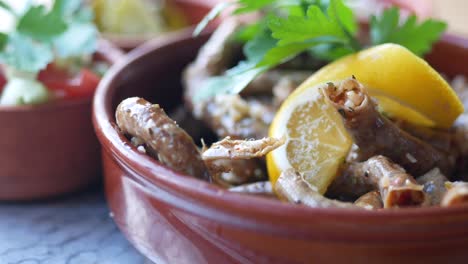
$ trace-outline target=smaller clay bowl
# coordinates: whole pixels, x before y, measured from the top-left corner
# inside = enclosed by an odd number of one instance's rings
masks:
[[[216,0],[171,0],[174,4],[186,17],[188,22],[192,28],[205,16],[216,3]],[[120,48],[125,51],[129,51],[137,47],[147,41],[155,37],[163,37],[169,33],[162,33],[161,35],[151,36],[140,36],[142,35],[128,36],[119,34],[111,33],[107,33],[103,32],[103,37],[109,40]]]
[[[45,198],[64,194],[78,190],[99,179],[100,173],[100,151],[99,144],[94,134],[91,119],[91,106],[92,98],[80,100],[53,102],[41,105],[29,106],[0,107],[0,173],[0,200],[28,200]],[[95,58],[113,65],[123,54],[120,50],[107,41],[101,41]]]
[[[155,263],[372,263],[468,263],[468,207],[440,208],[425,208],[378,211],[309,208],[304,206],[283,203],[270,199],[229,192],[213,185],[173,171],[136,150],[115,126],[114,110],[121,100],[131,96],[140,96],[163,106],[169,113],[174,106],[182,103],[181,71],[194,57],[207,36],[195,39],[187,32],[147,44],[131,52],[125,59],[111,69],[101,83],[95,95],[93,115],[96,131],[103,148],[103,159],[106,196],[116,224],[136,248]],[[438,70],[450,76],[461,74],[468,76],[468,40],[446,35],[437,45],[427,59]]]

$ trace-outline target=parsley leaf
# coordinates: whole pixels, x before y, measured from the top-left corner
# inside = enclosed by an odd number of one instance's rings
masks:
[[[77,11],[74,16],[74,21],[77,22],[86,23],[90,23],[94,25],[93,20],[94,22],[94,15],[93,10],[89,7],[83,7]]]
[[[247,58],[248,61],[257,63],[261,61],[267,51],[276,46],[277,42],[270,34],[270,32],[264,29],[261,33],[257,35],[250,41],[245,44],[243,48],[243,52]]]
[[[9,13],[14,13],[14,11],[9,4],[5,3],[5,2],[0,0],[0,8],[1,8],[5,10],[11,12]]]
[[[28,35],[36,39],[44,41],[50,41],[54,37],[62,33],[67,29],[67,25],[63,18],[58,14],[54,12],[48,12],[44,6],[34,6],[29,9],[19,20],[17,26],[17,31],[23,34]]]
[[[56,0],[53,9],[56,12],[61,13],[66,20],[68,29],[64,32],[53,41],[53,46],[58,57],[61,58],[75,57],[79,56],[92,54],[96,50],[97,46],[98,31],[96,27],[92,22],[93,14],[89,8],[82,6],[82,0]]]
[[[210,11],[198,24],[194,30],[193,35],[193,36],[197,36],[205,29],[208,24],[219,16],[225,9],[233,4],[232,2],[221,2],[217,4]]]
[[[234,15],[245,14],[245,13],[254,12],[271,5],[276,2],[282,2],[277,0],[235,0],[233,1],[224,1],[220,2],[214,6],[208,14],[198,23],[193,32],[193,36],[198,36],[206,27],[209,23],[215,19],[224,11],[229,7],[236,5],[237,7],[233,12]]]
[[[54,4],[52,8],[52,12],[56,14],[59,14],[63,16],[71,16],[77,12],[78,12],[80,8],[82,5],[82,1],[80,0],[55,0]]]
[[[223,76],[219,76],[210,78],[205,83],[202,90],[196,94],[194,100],[196,101],[200,101],[204,99],[212,97],[216,95],[223,94],[236,94],[243,90],[254,78],[263,72],[267,70],[267,68],[249,68],[251,69],[242,72],[242,74],[227,74]]]
[[[241,91],[257,76],[271,67],[267,66],[262,66],[258,67],[257,65],[263,58],[267,51],[274,47],[276,44],[276,40],[272,38],[266,30],[262,30],[261,34],[255,36],[255,38],[249,41],[244,45],[243,50],[246,57],[246,60],[240,62],[234,67],[228,70],[224,75],[211,78],[207,80],[201,90],[195,96],[196,101],[202,100],[218,94],[235,94]]]
[[[275,0],[238,0],[238,2],[237,3],[241,6],[235,10],[233,14],[241,14],[250,12],[257,11],[270,5],[277,1]]]
[[[338,41],[346,42],[348,38],[343,29],[335,18],[327,16],[318,6],[313,5],[309,7],[305,16],[290,16],[286,18],[282,18],[277,16],[271,16],[268,20],[268,25],[272,32],[272,37],[279,39],[279,45],[283,45],[292,43],[303,42],[316,38],[324,36],[329,36]],[[332,4],[328,10],[332,9]],[[341,1],[332,1],[335,3]],[[333,13],[332,10],[328,13]]]
[[[53,54],[50,48],[46,45],[38,43],[29,37],[17,32],[9,34],[8,40],[8,44],[4,48],[4,52],[0,53],[0,62],[12,66],[16,69],[27,72],[37,72],[42,69],[46,67],[49,62],[53,59]]]
[[[354,38],[353,35],[357,32],[358,24],[352,10],[343,3],[343,1],[332,0],[327,11],[328,16],[330,20],[339,25],[348,38]]]
[[[235,34],[234,39],[237,41],[244,43],[250,40],[251,40],[263,30],[266,26],[265,21],[263,20],[252,24],[241,27],[237,33]]]
[[[0,32],[0,51],[3,50],[3,49],[6,45],[8,41],[8,35],[4,33]]]
[[[338,44],[353,47],[355,40],[350,34],[356,32],[357,26],[352,11],[343,4],[341,0],[332,0],[325,14],[319,6],[313,5],[308,7],[305,16],[289,15],[286,19],[272,12],[266,19],[267,29],[260,30],[262,22],[247,28],[249,34],[257,34],[244,45],[244,54],[247,59],[228,71],[222,76],[210,78],[194,99],[201,100],[219,94],[239,93],[256,77],[267,70],[272,68],[293,58],[300,53],[320,44],[326,43]],[[254,10],[253,6],[264,7],[274,1],[263,1],[259,2],[243,1],[249,7],[241,12]],[[350,52],[354,51],[350,47]]]
[[[49,10],[43,5],[32,6],[25,1],[25,11],[16,16],[17,21],[16,26],[10,34],[6,35],[0,32],[0,61],[13,69],[23,72],[36,73],[45,68],[51,62],[55,59],[73,57],[92,54],[96,50],[98,33],[96,28],[92,22],[93,16],[92,11],[84,6],[82,0],[55,0],[53,7]],[[7,5],[0,0],[0,7],[9,10]]]
[[[271,68],[287,61],[292,58],[293,58],[303,51],[308,49],[311,45],[310,41],[309,43],[293,43],[285,45],[279,46],[274,47],[268,51],[265,55],[263,59],[257,66],[262,67],[268,66],[268,68]]]
[[[392,33],[398,28],[399,20],[399,11],[396,7],[384,10],[380,17],[375,16],[371,16],[370,21],[370,33],[371,41],[373,45],[384,43],[390,38]]]
[[[410,16],[400,25],[399,20],[400,15],[398,8],[391,8],[384,11],[380,17],[372,16],[370,21],[371,29],[370,33],[372,45],[376,45],[384,43],[395,43],[404,46],[417,55],[421,56],[430,51],[431,48],[434,42],[438,40],[447,27],[447,24],[441,21],[429,19],[419,24],[417,23],[417,19],[414,15]]]
[[[308,8],[305,16],[290,16],[286,18],[275,16],[270,17],[268,23],[269,27],[272,31],[272,37],[279,39],[278,45],[283,45],[293,43],[309,42],[314,46],[313,42],[336,43],[340,43],[351,46],[357,51],[360,47],[353,35],[357,30],[357,23],[351,9],[345,6],[341,0],[332,0],[325,14],[318,5],[312,5]]]
[[[257,66],[263,67],[267,66],[270,68],[285,62],[293,58],[303,52],[316,47],[322,47],[321,51],[322,57],[337,57],[337,55],[349,54],[360,49],[360,46],[351,34],[357,32],[357,23],[351,10],[344,5],[341,0],[332,0],[325,14],[319,6],[313,5],[308,8],[305,16],[296,16],[292,15],[287,18],[272,16],[268,19],[268,26],[272,32],[272,37],[279,39],[278,45],[266,52],[264,58]]]
[[[322,60],[327,61],[332,61],[353,53],[356,51],[352,48],[348,46],[343,46],[339,44],[327,43],[323,43],[325,44],[319,44],[313,47],[309,50],[309,55],[310,53],[312,57]]]
[[[331,61],[360,50],[364,47],[357,39],[359,24],[353,13],[352,9],[345,5],[343,0],[233,0],[230,4],[237,4],[238,8],[233,13],[234,15],[257,11],[262,11],[265,15],[256,22],[243,27],[236,35],[235,39],[246,43],[244,47],[244,54],[247,59],[228,71],[222,76],[210,78],[195,96],[197,100],[224,93],[239,93],[257,76],[267,70],[277,66],[305,52],[318,59]],[[370,18],[370,30],[371,44],[375,45],[388,42],[396,43],[406,47],[416,54],[421,55],[429,51],[432,45],[446,28],[446,23],[429,19],[418,25],[415,16],[411,16],[400,25],[400,16],[398,8],[392,8],[384,11],[380,18],[375,16]],[[199,33],[206,25],[229,5],[225,3],[216,6],[210,13],[198,26],[195,34]]]
[[[68,30],[56,38],[53,43],[56,52],[58,57],[63,58],[74,57],[84,55],[88,55],[94,53],[97,47],[97,38],[98,32],[95,26],[91,24],[83,23],[74,23],[69,26]]]

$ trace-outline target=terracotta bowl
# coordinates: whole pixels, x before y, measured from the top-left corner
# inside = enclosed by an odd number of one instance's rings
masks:
[[[199,22],[210,10],[216,3],[216,0],[171,0],[178,9],[183,13],[191,27]],[[160,37],[165,35],[168,33],[162,33],[161,35],[151,36],[141,36],[143,35],[128,36],[120,34],[110,33],[103,33],[104,38],[108,39],[120,48],[126,51],[131,50],[149,40],[155,37]]]
[[[468,258],[468,208],[430,208],[381,211],[353,211],[334,209],[315,209],[280,202],[273,200],[228,192],[207,183],[178,173],[161,165],[145,155],[138,152],[116,129],[114,115],[115,106],[123,99],[130,96],[142,96],[161,105],[168,110],[181,103],[180,73],[186,64],[193,60],[198,49],[205,42],[207,35],[194,40],[187,33],[174,35],[164,40],[149,43],[131,52],[126,59],[111,69],[99,86],[94,102],[94,122],[96,131],[103,148],[103,159],[106,195],[115,221],[118,226],[135,247],[155,263],[347,263],[425,263],[430,262],[465,263]],[[458,74],[468,75],[468,48],[466,40],[448,36],[438,44],[429,58],[436,68],[451,75]]]
[[[98,142],[94,134],[91,119],[91,98],[87,99],[70,101],[60,101],[34,106],[28,106],[0,107],[0,173],[0,200],[30,200],[60,195],[78,190],[99,179],[100,173],[100,150]],[[101,41],[95,58],[112,64],[123,55],[121,51],[107,41]]]

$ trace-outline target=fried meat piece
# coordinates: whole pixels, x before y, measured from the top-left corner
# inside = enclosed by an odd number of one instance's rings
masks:
[[[179,172],[191,175],[198,178],[206,180],[210,180],[210,176],[207,168],[192,138],[171,119],[167,116],[162,108],[157,105],[153,105],[142,98],[134,97],[126,99],[119,104],[116,110],[116,118],[117,124],[123,133],[130,136],[136,137],[145,142],[146,148],[152,151],[161,163]]]
[[[449,174],[453,166],[446,154],[436,149],[429,144],[417,138],[402,130],[387,118],[378,112],[376,103],[371,99],[363,85],[358,82],[354,77],[341,82],[337,85],[330,83],[324,87],[323,91],[333,105],[341,115],[346,128],[351,135],[355,143],[359,148],[360,152],[364,157],[369,158],[376,155],[382,155],[388,157],[394,162],[400,165],[412,175],[419,176],[438,166],[443,173]]]

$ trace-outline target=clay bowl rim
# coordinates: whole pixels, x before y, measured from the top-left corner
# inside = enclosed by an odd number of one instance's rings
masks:
[[[7,113],[21,113],[34,111],[39,112],[48,112],[71,107],[76,106],[80,106],[88,104],[92,102],[94,95],[88,98],[84,98],[65,100],[57,100],[40,104],[30,105],[8,106],[0,106],[0,114]],[[94,54],[95,58],[102,60],[109,64],[110,67],[124,57],[124,53],[119,47],[108,40],[100,38],[98,41],[97,48],[96,52]],[[101,77],[101,82],[103,79]]]
[[[150,184],[144,187],[148,195],[153,196],[151,185],[161,187],[170,192],[180,193],[191,199],[202,201],[209,206],[234,215],[254,215],[263,219],[274,219],[280,221],[288,220],[289,221],[328,217],[346,217],[347,221],[358,223],[362,221],[377,220],[396,220],[400,222],[422,220],[451,217],[467,212],[468,206],[458,206],[446,208],[438,207],[412,208],[403,208],[396,210],[354,210],[335,208],[313,208],[281,202],[265,198],[230,192],[214,185],[177,172],[162,165],[148,156],[137,151],[124,136],[117,132],[112,106],[112,100],[117,88],[116,80],[125,70],[144,59],[147,54],[157,52],[180,42],[188,41],[192,38],[190,30],[168,34],[165,38],[149,41],[126,55],[125,59],[112,66],[99,85],[93,101],[93,122],[99,140],[103,148],[109,154],[123,166],[133,171],[137,178],[141,177],[140,182]],[[442,42],[448,42],[468,49],[468,40],[458,36],[447,34],[442,38]]]

